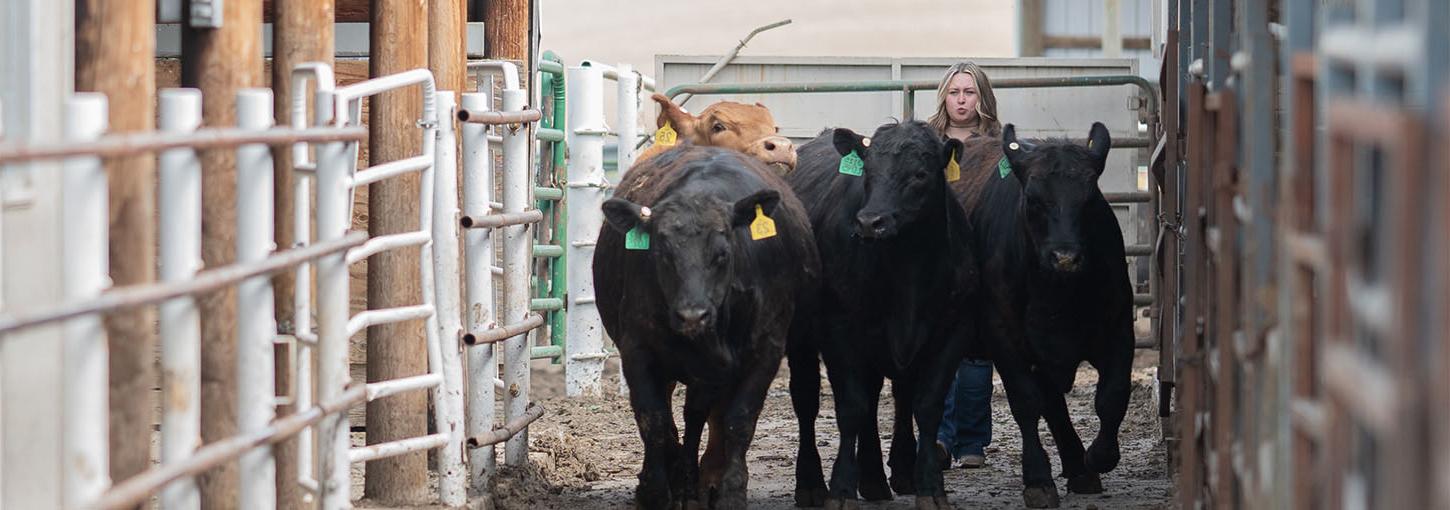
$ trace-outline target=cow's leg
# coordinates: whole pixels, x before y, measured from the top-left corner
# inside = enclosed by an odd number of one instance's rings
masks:
[[[945,396],[954,379],[961,358],[946,355],[942,360],[935,361],[926,372],[912,379],[909,391],[913,396],[911,413],[923,438],[936,438],[943,416]],[[914,477],[917,499],[916,508],[934,510],[951,508],[944,489],[943,470],[943,459],[938,458],[939,452],[933,440],[922,440],[915,457]]]
[[[772,363],[758,363],[747,372],[741,382],[727,398],[722,398],[714,414],[720,417],[715,421],[724,426],[717,430],[712,422],[711,437],[721,436],[724,461],[723,473],[720,481],[719,500],[711,499],[711,508],[730,510],[747,508],[748,484],[749,477],[746,461],[746,455],[753,438],[758,418],[763,407],[769,387],[779,369],[779,357]]]
[[[1006,362],[998,361],[997,368],[1007,394],[1011,411],[1021,433],[1023,451],[1022,456],[1024,491],[1024,502],[1028,508],[1057,508],[1061,503],[1051,472],[1049,460],[1041,442],[1037,425],[1042,413],[1043,393],[1029,373],[1026,367],[1014,360]]]
[[[679,448],[677,431],[670,409],[670,393],[673,385],[655,370],[648,354],[635,352],[622,355],[623,369],[630,392],[630,400],[645,451],[643,465],[639,473],[639,484],[635,493],[635,507],[649,509],[666,509],[672,504],[669,473]]]
[[[867,381],[866,389],[866,414],[857,444],[857,460],[860,467],[860,494],[863,499],[870,501],[880,501],[892,499],[892,495],[884,468],[879,429],[879,403],[881,391],[884,380],[879,377]]]
[[[1112,341],[1112,347],[1108,354],[1092,363],[1099,373],[1099,379],[1095,392],[1095,409],[1100,421],[1099,431],[1086,453],[1085,463],[1090,472],[1108,473],[1117,466],[1120,458],[1118,435],[1128,407],[1131,391],[1131,374],[1133,354],[1133,340],[1131,323],[1119,329]]]
[[[842,363],[834,366],[828,365],[828,374],[833,390],[840,440],[837,457],[833,466],[826,508],[854,508],[860,474],[856,456],[858,442],[867,414],[867,379],[881,377],[866,367],[858,364],[846,365]]]
[[[792,340],[787,354],[790,371],[790,385],[789,389],[793,407],[798,420],[799,441],[795,473],[796,480],[795,495],[796,507],[817,507],[825,504],[826,486],[822,472],[821,461],[816,444],[815,424],[820,409],[820,379],[818,354],[808,341]]]
[[[1081,494],[1095,494],[1103,492],[1100,481],[1096,473],[1089,472],[1084,465],[1084,451],[1082,442],[1071,421],[1064,394],[1054,390],[1043,392],[1043,416],[1056,443],[1063,470],[1062,476],[1068,479],[1068,491]],[[1049,383],[1043,381],[1038,384],[1042,388],[1052,387]]]
[[[916,494],[916,486],[914,481],[917,443],[913,428],[912,420],[915,397],[915,382],[903,377],[892,381],[892,393],[894,402],[893,435],[889,463],[891,468],[890,487],[899,495]],[[926,435],[922,435],[924,444],[932,444]]]
[[[683,446],[677,459],[676,467],[671,474],[671,487],[677,507],[687,508],[693,503],[699,501],[698,492],[700,481],[700,464],[698,459],[701,436],[713,401],[718,394],[713,388],[707,390],[702,384],[687,386],[683,415],[685,423]]]

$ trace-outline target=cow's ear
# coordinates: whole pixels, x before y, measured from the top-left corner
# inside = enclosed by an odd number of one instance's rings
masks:
[[[602,205],[606,220],[609,225],[621,233],[625,233],[647,221],[647,209],[627,200],[618,198],[612,198],[605,201]]]
[[[943,166],[950,165],[950,160],[955,157],[959,160],[963,157],[964,147],[963,143],[959,140],[951,137],[947,137],[943,149],[943,157],[945,162]]]
[[[866,143],[863,143],[864,137],[847,128],[835,128],[833,131],[833,139],[834,145],[840,155],[844,156],[855,150],[859,156],[864,156],[867,149]]]
[[[666,120],[670,122],[674,131],[682,135],[688,132],[693,132],[697,118],[689,113],[662,94],[656,93],[650,97],[660,106],[660,112],[657,118],[657,128],[665,126]]]
[[[761,208],[761,212],[767,216],[773,213],[780,200],[780,195],[778,191],[771,189],[763,189],[735,202],[733,209],[733,216],[732,225],[738,227],[750,224],[756,217],[755,209],[758,204]]]
[[[1099,177],[1104,171],[1107,156],[1112,144],[1111,137],[1106,127],[1100,122],[1094,122],[1091,128],[1088,139],[1088,149],[1096,159],[1096,170]]]
[[[1003,129],[1002,135],[1003,137],[1002,150],[1011,168],[1011,173],[1025,186],[1027,177],[1026,172],[1026,160],[1031,148],[1025,143],[1018,140],[1015,131],[1015,126],[1009,122]]]

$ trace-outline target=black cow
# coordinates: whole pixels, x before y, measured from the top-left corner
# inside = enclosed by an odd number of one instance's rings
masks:
[[[664,508],[698,501],[712,507],[745,508],[748,475],[744,459],[770,383],[778,371],[798,301],[813,298],[821,269],[805,210],[788,186],[761,162],[732,150],[685,145],[635,165],[625,176],[616,195],[602,205],[608,222],[600,231],[593,265],[597,303],[605,329],[618,345],[632,405],[646,451],[635,502],[640,508]],[[684,445],[682,449],[670,407],[675,382],[686,384]],[[711,437],[702,460],[696,462],[702,430],[708,419]],[[760,221],[774,221],[774,236],[761,236]],[[648,235],[647,249],[626,240],[641,233]]]
[[[1132,328],[1132,291],[1127,271],[1123,239],[1116,217],[1096,184],[1103,171],[1112,140],[1102,123],[1093,123],[1087,147],[1063,141],[1028,142],[1016,140],[1014,125],[1005,126],[1002,140],[974,139],[967,142],[961,159],[964,178],[953,186],[968,211],[974,236],[972,248],[981,262],[985,328],[994,361],[1008,395],[1012,414],[1022,433],[1024,498],[1028,507],[1058,507],[1059,497],[1038,432],[1038,417],[1045,418],[1059,451],[1069,492],[1102,493],[1099,474],[1113,470],[1119,461],[1118,432],[1128,404],[1134,343]],[[1086,452],[1071,422],[1064,396],[1072,386],[1077,368],[1085,360],[1100,372],[1094,402],[1101,424],[1098,435]]]
[[[797,315],[799,337],[790,345],[791,393],[801,430],[797,467],[796,503],[800,506],[844,506],[859,494],[869,500],[889,499],[893,489],[902,494],[916,493],[918,508],[949,507],[943,488],[942,465],[934,445],[946,390],[972,338],[970,305],[977,279],[964,210],[948,189],[945,172],[952,154],[961,152],[961,142],[943,139],[921,121],[882,125],[869,140],[847,129],[828,130],[799,149],[797,170],[786,178],[808,208],[824,270],[819,312]],[[817,351],[826,364],[834,395],[841,440],[827,495],[813,432],[820,405]],[[897,418],[891,455],[892,476],[889,488],[882,466],[875,412],[884,377],[891,378]],[[913,417],[923,440],[918,445],[912,432]],[[858,156],[862,163],[858,177],[852,164]]]

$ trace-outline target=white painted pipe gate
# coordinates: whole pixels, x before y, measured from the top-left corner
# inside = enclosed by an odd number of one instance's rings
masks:
[[[307,122],[305,96],[291,97],[293,126],[273,128],[271,90],[251,88],[237,93],[238,128],[201,128],[201,94],[192,88],[161,91],[159,132],[106,136],[107,98],[97,94],[75,94],[68,104],[65,142],[44,145],[0,146],[0,172],[29,161],[63,159],[64,224],[65,305],[39,310],[0,308],[0,343],[19,330],[59,322],[63,347],[63,429],[57,432],[65,456],[61,504],[67,508],[127,508],[158,494],[161,509],[199,508],[196,475],[238,458],[241,466],[240,507],[274,508],[276,473],[270,445],[299,433],[299,482],[326,509],[350,506],[350,464],[416,451],[438,449],[439,502],[450,507],[465,505],[468,491],[463,451],[469,446],[475,495],[484,488],[493,467],[493,444],[508,441],[504,460],[513,465],[527,461],[526,427],[543,412],[529,401],[527,333],[543,323],[529,312],[530,225],[541,218],[529,205],[533,188],[528,139],[539,110],[526,109],[527,94],[515,84],[503,92],[504,112],[487,112],[487,97],[464,95],[464,216],[458,211],[453,93],[435,91],[431,72],[419,69],[335,88],[330,67],[310,62],[293,71],[293,91],[303,91],[307,80],[316,83],[315,116]],[[104,313],[152,305],[160,307],[162,384],[161,453],[159,466],[114,485],[108,478],[108,358],[101,318]],[[108,289],[107,181],[100,158],[149,153],[159,154],[160,276],[156,283]],[[239,435],[200,445],[200,331],[196,295],[237,285]],[[423,96],[422,152],[415,156],[357,170],[358,143],[367,137],[359,119],[362,98],[405,87],[418,88]],[[400,379],[365,384],[349,380],[348,338],[373,325],[426,318],[428,372]],[[237,262],[201,270],[201,171],[197,150],[229,147],[237,150]],[[419,247],[422,301],[414,305],[349,314],[348,266],[381,251]],[[433,392],[436,434],[361,447],[351,445],[346,409],[373,400],[424,388]],[[357,187],[413,172],[421,173],[419,230],[370,238],[351,229],[352,193]],[[292,144],[296,176],[296,245],[278,251],[273,239],[272,158],[268,146]],[[298,280],[291,334],[278,334],[269,275],[294,270]],[[504,198],[502,212],[489,206],[492,179],[486,123],[502,129]],[[504,237],[502,314],[494,315],[492,230],[502,230]],[[273,385],[273,344],[289,345],[294,385],[278,394]],[[495,385],[506,388],[504,424],[493,418]],[[464,243],[466,284],[459,281],[458,226],[469,228]],[[504,379],[498,380],[492,344],[504,342]],[[291,401],[297,413],[276,419],[274,405]],[[459,290],[467,290],[468,315],[460,307]],[[469,371],[465,385],[462,350],[468,348]],[[315,303],[308,283],[316,275]],[[315,193],[316,217],[308,216]]]

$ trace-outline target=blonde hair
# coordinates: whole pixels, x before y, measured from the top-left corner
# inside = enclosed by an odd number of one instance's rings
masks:
[[[964,61],[951,66],[944,75],[938,87],[938,106],[935,113],[928,119],[928,124],[939,133],[945,135],[949,120],[947,105],[949,83],[957,74],[966,73],[973,77],[979,97],[976,107],[978,118],[978,126],[974,132],[979,135],[995,137],[1001,135],[1002,126],[997,115],[996,99],[989,79],[984,71],[972,61]]]

